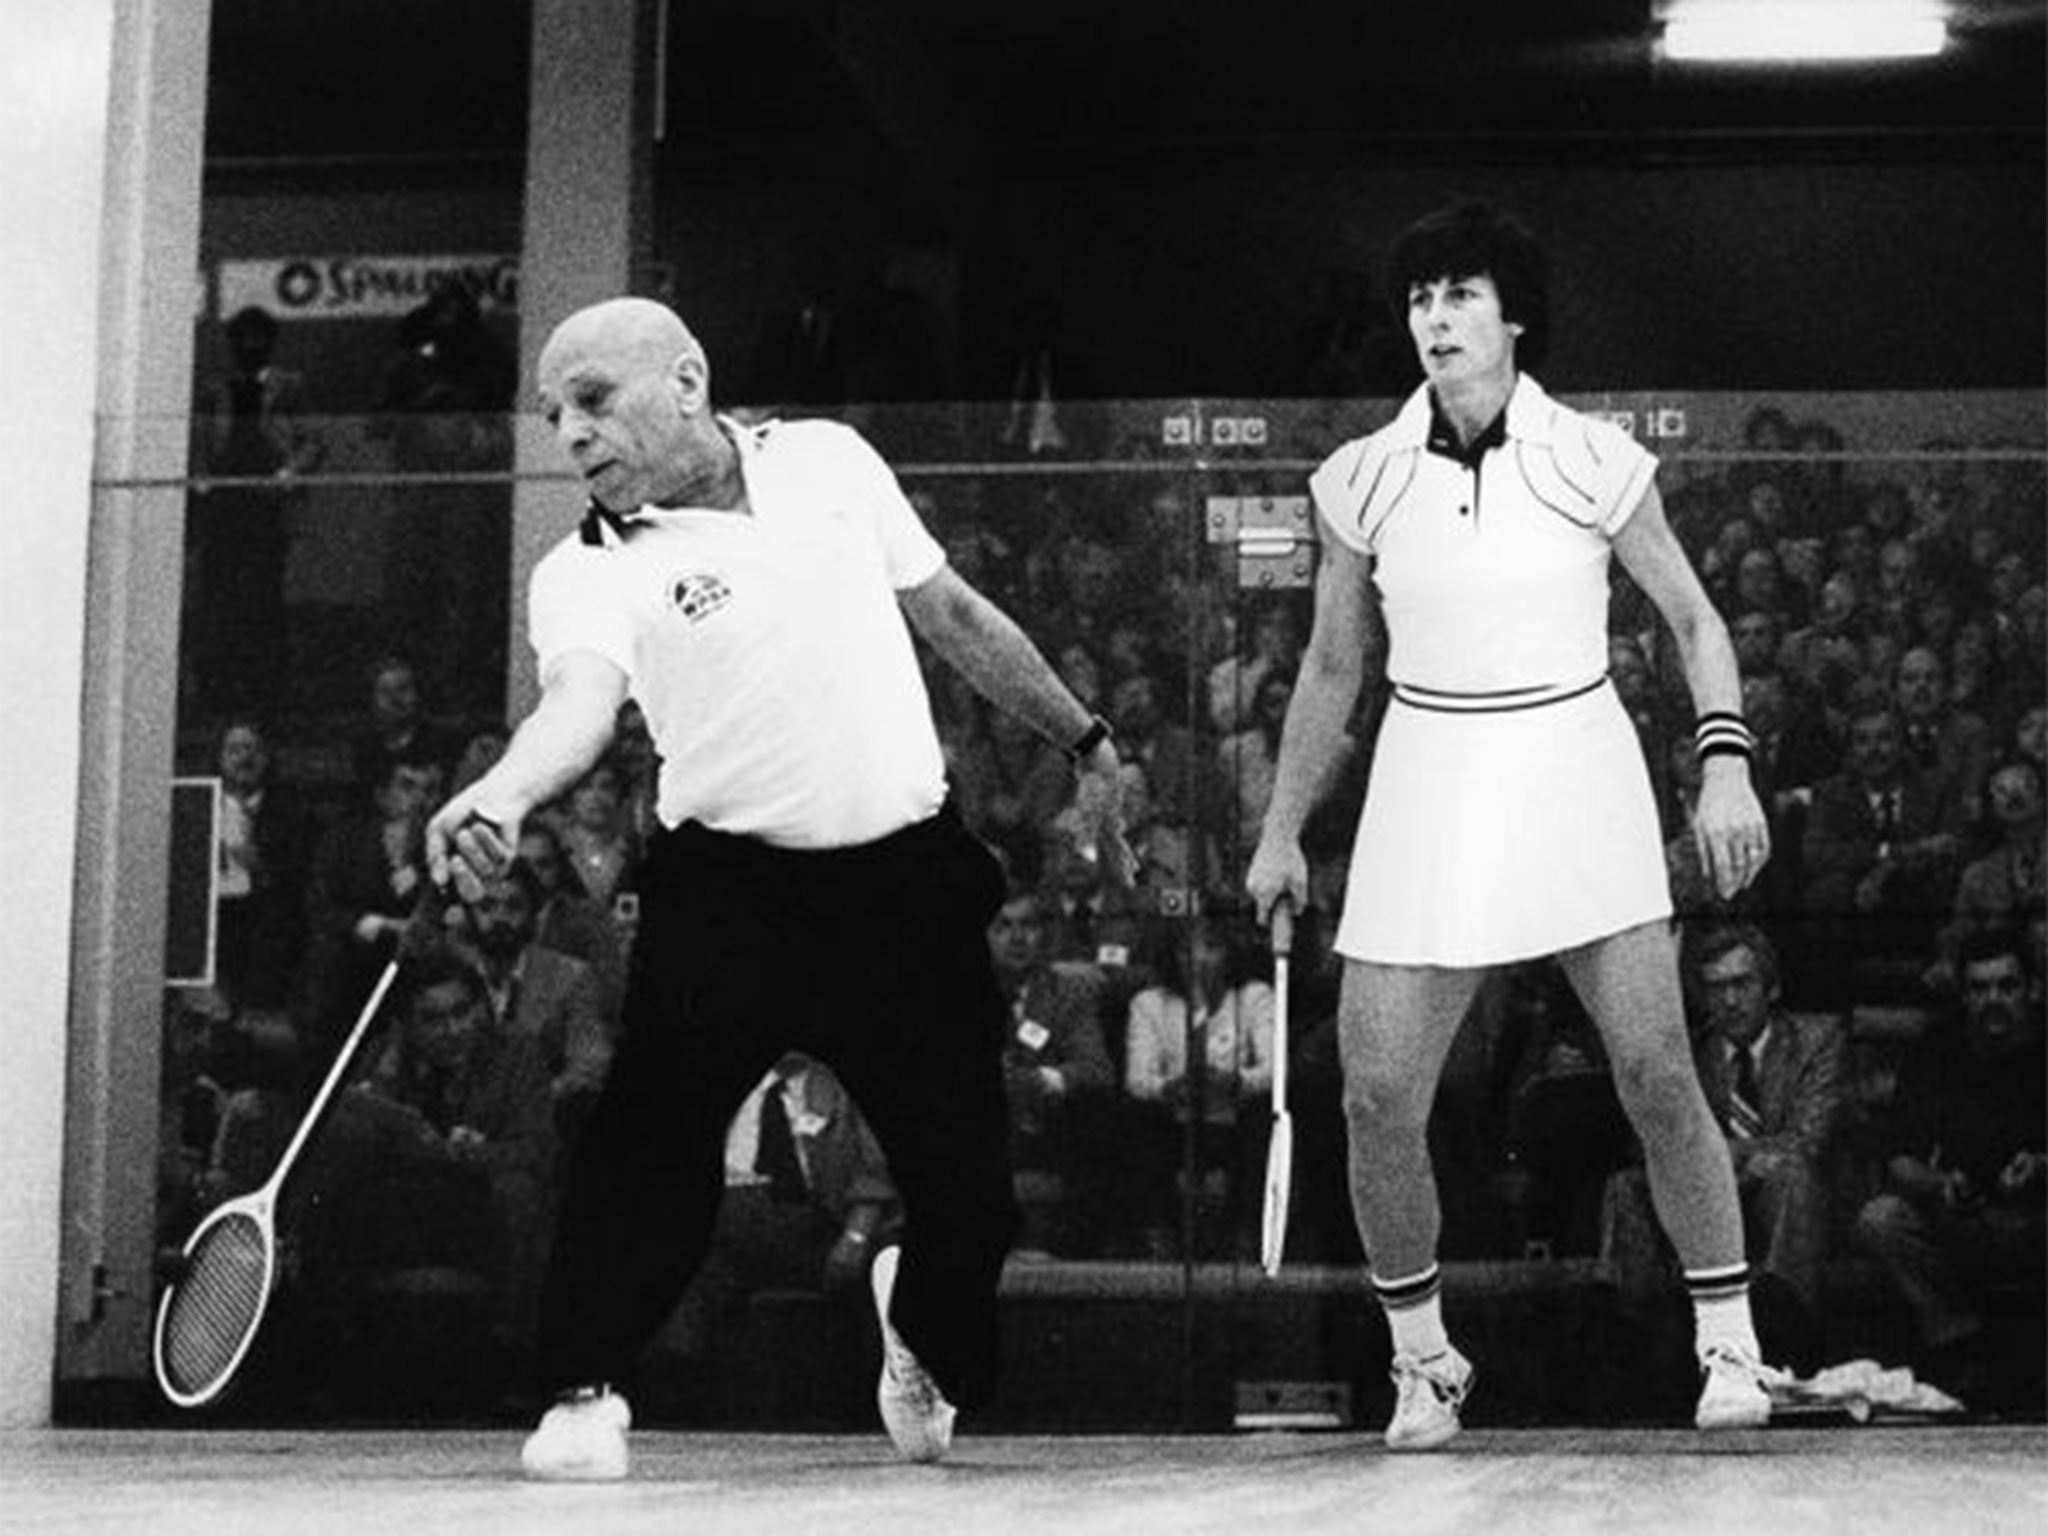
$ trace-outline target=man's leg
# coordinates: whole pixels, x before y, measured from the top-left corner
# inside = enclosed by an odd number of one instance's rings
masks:
[[[723,1149],[730,1121],[740,1102],[782,1051],[772,1007],[763,1006],[773,969],[738,934],[739,923],[709,932],[676,907],[650,900],[644,904],[638,953],[625,1007],[624,1039],[571,1163],[541,1301],[538,1365],[543,1388],[558,1391],[627,1380],[641,1351],[674,1309],[707,1251],[724,1188]]]
[[[903,1341],[956,1405],[974,1407],[994,1390],[999,1364],[997,1288],[1018,1220],[1008,1153],[1008,1107],[1001,1066],[1001,1037],[1009,1015],[990,966],[985,927],[1001,897],[1001,873],[982,845],[949,824],[924,850],[931,864],[907,881],[891,881],[891,900],[870,913],[844,911],[829,946],[842,981],[836,1014],[817,1037],[819,1051],[847,1086],[876,1134],[903,1202],[905,1219],[889,1314]]]

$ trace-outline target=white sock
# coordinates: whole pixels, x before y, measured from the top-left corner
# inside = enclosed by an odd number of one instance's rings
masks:
[[[1730,1348],[1759,1360],[1762,1352],[1755,1332],[1749,1297],[1747,1264],[1739,1264],[1725,1268],[1684,1272],[1694,1311],[1696,1352],[1702,1355],[1715,1346]]]
[[[1433,1263],[1427,1270],[1403,1279],[1383,1280],[1375,1276],[1372,1281],[1387,1317],[1395,1353],[1424,1361],[1446,1353],[1451,1346],[1442,1318],[1440,1269]]]

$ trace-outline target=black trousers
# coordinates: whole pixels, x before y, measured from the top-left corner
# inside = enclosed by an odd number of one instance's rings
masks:
[[[989,962],[985,930],[1003,896],[1000,865],[948,810],[873,844],[826,852],[787,851],[691,825],[658,836],[642,873],[641,912],[624,1009],[624,1035],[603,1093],[573,1156],[541,1307],[538,1360],[545,1389],[630,1380],[634,1363],[703,1263],[724,1189],[724,1148],[730,1121],[749,1090],[787,1049],[824,1060],[853,1094],[881,1143],[905,1207],[902,1258],[891,1311],[893,1324],[957,1406],[974,1406],[992,1393],[998,1368],[997,1285],[1017,1220],[1010,1179],[1001,1046],[1007,1013]]]

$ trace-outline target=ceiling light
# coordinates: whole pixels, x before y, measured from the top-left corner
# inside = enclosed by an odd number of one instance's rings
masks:
[[[1923,0],[1689,0],[1673,0],[1664,17],[1663,52],[1672,60],[1744,62],[1793,62],[1923,57],[1940,53],[1947,38],[1942,6]]]

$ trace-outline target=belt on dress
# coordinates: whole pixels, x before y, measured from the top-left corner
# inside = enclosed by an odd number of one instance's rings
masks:
[[[1587,682],[1572,684],[1553,684],[1486,692],[1457,692],[1424,688],[1417,685],[1397,682],[1393,685],[1395,700],[1414,708],[1453,714],[1484,714],[1510,712],[1550,706],[1583,696],[1607,684],[1608,678],[1604,675]]]

